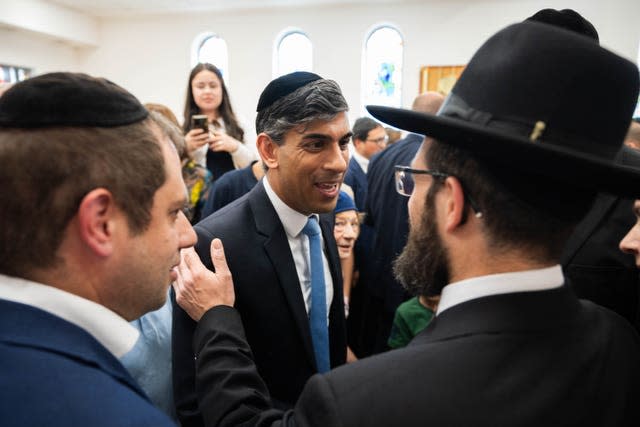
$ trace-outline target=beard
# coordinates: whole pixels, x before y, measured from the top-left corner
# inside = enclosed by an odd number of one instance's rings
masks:
[[[421,217],[419,227],[411,227],[406,245],[402,252],[393,263],[394,276],[412,296],[423,296],[428,297],[439,295],[444,287],[448,284],[450,276],[449,271],[449,255],[437,231],[437,222],[434,210],[436,192],[432,186],[426,197],[425,209]]]

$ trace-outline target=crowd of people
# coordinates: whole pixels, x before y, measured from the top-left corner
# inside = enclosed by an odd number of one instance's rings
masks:
[[[165,105],[144,104],[112,81],[79,73],[49,73],[15,84],[0,96],[0,386],[0,424],[4,426],[386,426],[395,425],[640,426],[640,161],[638,123],[632,118],[640,89],[638,66],[600,46],[597,29],[575,11],[547,9],[496,32],[476,51],[449,95],[430,92],[417,95],[411,109],[367,106],[369,115],[349,124],[349,107],[338,83],[311,72],[295,72],[273,79],[259,95],[254,136],[235,114],[220,69],[200,63],[189,74],[182,126]]]

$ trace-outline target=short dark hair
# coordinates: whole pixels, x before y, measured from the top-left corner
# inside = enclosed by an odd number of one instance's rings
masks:
[[[23,277],[35,268],[53,267],[60,261],[56,255],[68,223],[76,214],[80,203],[87,193],[96,188],[107,188],[113,195],[116,203],[126,216],[133,235],[140,234],[147,228],[151,220],[151,210],[156,192],[166,181],[165,164],[157,134],[150,118],[133,124],[109,128],[71,127],[56,127],[41,129],[0,129],[0,182],[2,186],[0,193],[0,274]]]
[[[281,145],[284,141],[284,134],[298,125],[306,125],[316,120],[331,120],[339,113],[348,111],[348,105],[337,83],[332,80],[320,79],[311,82],[297,89],[293,92],[279,99],[272,104],[258,112],[256,119],[256,130],[258,134],[265,132],[276,144]]]
[[[516,248],[529,250],[533,259],[542,262],[559,262],[565,244],[574,228],[586,213],[595,199],[596,193],[591,190],[573,188],[541,176],[524,175],[515,169],[481,160],[474,156],[467,150],[434,140],[427,153],[426,160],[429,169],[441,171],[458,178],[465,190],[465,197],[472,199],[477,208],[482,214],[482,221],[490,247],[500,252]],[[443,180],[434,179],[432,188],[436,191],[443,184]],[[465,215],[474,213],[471,206],[467,203]]]
[[[356,120],[353,126],[352,133],[353,131],[352,140],[355,144],[355,140],[359,140],[363,141],[367,139],[370,131],[378,127],[383,127],[380,123],[368,117],[361,117]]]

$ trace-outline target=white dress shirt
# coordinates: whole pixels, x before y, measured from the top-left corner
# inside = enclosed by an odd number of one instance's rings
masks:
[[[361,155],[356,151],[354,149],[353,153],[353,157],[360,167],[361,167],[365,174],[368,172],[368,167],[370,160],[365,157]]]
[[[0,299],[7,300],[32,306],[50,313],[63,319],[83,329],[89,333],[117,358],[119,358],[132,349],[138,338],[139,332],[124,319],[114,312],[99,304],[68,292],[52,287],[23,279],[0,274]]]
[[[287,238],[298,276],[307,314],[309,313],[311,294],[310,253],[308,237],[301,232],[307,222],[308,217],[292,209],[288,206],[279,198],[270,185],[266,175],[263,181],[265,190],[286,232]],[[323,264],[325,281],[327,310],[327,316],[329,316],[330,308],[333,297],[333,283],[329,266],[325,251],[324,239],[320,233],[321,244],[323,249]]]
[[[561,287],[564,282],[564,278],[560,264],[547,268],[482,276],[451,283],[443,288],[436,316],[449,308],[467,301],[487,296],[500,294],[546,290]]]

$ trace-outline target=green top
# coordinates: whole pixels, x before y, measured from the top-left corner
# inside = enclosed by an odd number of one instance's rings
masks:
[[[434,316],[434,312],[420,303],[418,297],[414,297],[400,305],[396,311],[388,343],[391,348],[398,348],[406,346],[412,339],[416,335],[426,327]]]

